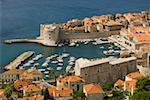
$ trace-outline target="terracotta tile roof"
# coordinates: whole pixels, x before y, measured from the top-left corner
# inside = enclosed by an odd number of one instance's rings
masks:
[[[4,89],[0,89],[0,96],[4,95],[4,91],[6,91]]]
[[[55,97],[59,96],[62,97],[68,96],[72,96],[73,92],[73,90],[72,89],[67,87],[62,87],[64,88],[58,89],[57,87],[53,87],[48,89],[49,93],[50,94],[54,96]]]
[[[144,46],[140,46],[140,49],[148,51],[150,51],[150,45],[142,45]]]
[[[68,76],[60,78],[59,81],[63,83],[70,82],[84,82],[84,81],[81,77],[77,76],[73,75],[75,76]]]
[[[138,79],[144,76],[138,72],[134,72],[127,75],[127,77],[134,79]]]
[[[119,81],[118,79],[115,83],[115,86],[123,86],[124,85],[124,81],[123,81],[119,79]]]
[[[44,100],[44,96],[40,95],[36,95],[34,96],[21,98],[18,98],[18,100]]]
[[[25,70],[15,69],[11,69],[9,70],[4,72],[3,74],[15,74],[13,75],[18,74],[23,74],[21,73],[25,72]]]
[[[132,92],[131,89],[134,91],[136,88],[136,82],[138,81],[134,80],[130,80],[132,81],[125,81],[125,85],[126,91],[128,91]]]
[[[85,89],[85,93],[90,94],[104,93],[103,92],[103,90],[101,86],[97,84],[86,84],[88,85],[84,85],[83,88]]]
[[[137,40],[137,42],[142,43],[149,43],[150,41],[150,36],[146,34],[142,33],[137,34],[139,33],[132,33],[134,34],[129,34],[128,36],[129,38],[133,38]]]
[[[22,90],[24,86],[26,86],[30,84],[25,80],[16,80],[14,83],[14,88],[18,91]]]
[[[40,86],[37,86],[32,84],[30,85],[24,86],[23,89],[25,92],[30,92],[37,91],[41,91],[41,90]]]

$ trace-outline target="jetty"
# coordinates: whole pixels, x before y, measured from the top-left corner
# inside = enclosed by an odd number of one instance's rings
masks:
[[[39,42],[41,42],[37,39],[12,39],[10,40],[4,40],[3,42],[8,44],[15,43],[27,42],[31,43],[32,42],[36,42],[34,43]]]
[[[32,51],[29,51],[25,52],[20,55],[14,60],[7,65],[5,67],[6,70],[15,69],[24,61],[33,55],[35,53]]]

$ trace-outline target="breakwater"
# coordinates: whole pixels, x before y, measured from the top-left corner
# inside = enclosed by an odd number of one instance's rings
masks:
[[[29,51],[25,52],[20,55],[14,60],[7,65],[5,67],[6,70],[15,69],[24,61],[34,54],[34,52],[32,51]]]

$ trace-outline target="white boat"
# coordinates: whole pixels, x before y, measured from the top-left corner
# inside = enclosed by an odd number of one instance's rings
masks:
[[[49,74],[49,71],[44,71],[44,74]]]
[[[76,46],[79,46],[79,44],[76,44]]]
[[[45,75],[46,78],[50,77],[48,76],[50,75]]]
[[[48,64],[49,63],[45,62],[41,65],[44,67],[48,66]]]
[[[58,62],[63,62],[63,58],[64,57],[61,56],[57,57]]]
[[[102,49],[104,49],[104,46],[99,47]]]
[[[69,44],[69,46],[73,46],[77,45],[73,42]]]
[[[31,60],[36,60],[34,61],[38,60],[44,56],[41,54],[39,54],[34,58]]]
[[[69,56],[71,54],[65,53],[64,54],[63,52],[62,57],[64,57],[64,58]]]
[[[46,60],[50,60],[51,58],[52,57],[47,57]]]
[[[63,66],[63,63],[58,63],[59,66]]]
[[[112,56],[120,54],[120,51],[110,50],[106,51],[103,51],[104,54],[108,56]]]
[[[48,67],[47,70],[52,70],[52,68],[50,67]]]
[[[85,42],[84,43],[84,44],[88,44],[90,42],[87,41]]]
[[[59,62],[57,61],[51,61],[51,63],[55,64]]]
[[[61,67],[57,67],[57,70],[61,70],[63,68]]]
[[[22,66],[31,66],[31,63],[26,63]]]
[[[34,62],[35,61],[31,60],[27,62],[33,64]]]
[[[38,69],[38,71],[43,72],[46,70],[44,69]]]

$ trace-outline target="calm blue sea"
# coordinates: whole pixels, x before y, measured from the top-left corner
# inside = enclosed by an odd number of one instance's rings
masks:
[[[99,15],[111,13],[118,13],[135,12],[139,12],[145,10],[150,10],[150,5],[149,7],[150,1],[148,0],[0,0],[0,38],[1,40],[14,38],[23,38],[25,37],[32,38],[38,35],[39,33],[39,24],[44,23],[62,23],[68,20],[73,18],[77,18],[81,19],[85,17],[90,17],[94,15]],[[72,55],[76,57],[104,57],[104,56],[98,46],[89,45],[85,46],[81,46],[72,48],[67,47],[63,48],[45,47],[37,44],[27,43],[29,44],[24,43],[14,44],[9,45],[0,43],[0,69],[2,72],[2,68],[11,61],[19,54],[23,52],[28,50],[32,50],[36,52],[37,54],[40,53],[44,54],[44,56],[47,56],[53,53],[59,53],[63,51],[64,50],[68,52]]]

